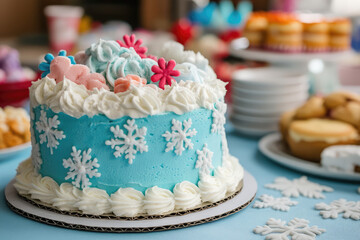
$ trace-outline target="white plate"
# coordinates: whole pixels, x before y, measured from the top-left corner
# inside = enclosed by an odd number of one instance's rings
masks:
[[[259,142],[259,148],[262,153],[269,158],[274,161],[289,168],[315,175],[322,177],[330,178],[335,179],[356,181],[360,181],[360,174],[354,173],[348,173],[336,172],[330,171],[325,168],[323,168],[320,164],[311,162],[292,156],[283,143],[281,137],[280,133],[272,133],[262,138]]]
[[[241,105],[235,102],[232,103],[232,108],[236,111],[238,111],[244,113],[248,113],[248,115],[259,116],[269,115],[274,116],[280,116],[283,112],[294,109],[300,106],[303,103],[289,104],[285,104],[277,106],[269,106],[271,107],[264,105],[256,106],[256,108],[246,105]]]
[[[280,116],[274,117],[261,117],[251,116],[243,114],[236,112],[233,111],[230,115],[230,116],[236,120],[243,121],[251,122],[255,123],[268,124],[278,123]]]
[[[308,82],[294,87],[293,86],[287,87],[277,88],[271,89],[267,88],[253,89],[249,89],[243,86],[235,84],[232,81],[231,86],[232,91],[233,91],[240,94],[244,94],[262,96],[286,95],[297,94],[295,93],[304,92],[308,92],[309,86]]]
[[[26,143],[12,147],[3,149],[0,150],[0,160],[2,160],[13,157],[19,154],[25,153],[27,151],[31,148],[31,142],[28,142]]]
[[[251,87],[268,87],[272,88],[292,86],[300,85],[307,82],[308,80],[306,73],[291,69],[286,68],[272,67],[262,67],[260,68],[252,68],[239,70],[235,71],[232,75],[233,82],[237,83],[235,84]]]
[[[17,213],[31,219],[48,224],[72,229],[103,232],[141,232],[160,231],[187,227],[209,222],[217,220],[237,212],[245,208],[254,199],[257,189],[257,184],[255,178],[246,171],[244,171],[243,186],[242,190],[232,198],[224,202],[213,207],[182,215],[170,215],[162,218],[130,220],[121,219],[93,218],[63,214],[34,206],[23,198],[18,195],[16,190],[13,185],[15,181],[13,180],[6,186],[5,191],[6,200],[10,208]]]
[[[244,101],[234,97],[232,98],[232,102],[234,106],[241,106],[242,108],[258,110],[259,111],[263,111],[282,112],[287,111],[287,110],[295,108],[301,105],[305,102],[307,98],[302,99],[300,100],[288,102],[281,102],[275,103],[263,101],[264,102],[258,102]]]
[[[247,104],[250,103],[272,105],[286,104],[291,103],[304,102],[307,98],[308,100],[308,94],[306,93],[297,94],[291,95],[285,96],[287,97],[282,96],[266,97],[268,96],[262,97],[253,97],[247,98],[243,96],[232,93],[231,97],[234,102],[245,103]]]
[[[275,63],[305,63],[310,61],[314,59],[320,59],[327,62],[340,62],[354,54],[350,51],[337,52],[315,53],[282,53],[269,51],[248,49],[239,49],[236,43],[235,39],[230,45],[230,50],[229,48],[230,55],[246,59],[259,61],[263,61]]]
[[[268,134],[272,132],[278,131],[278,129],[261,129],[257,128],[243,127],[235,123],[233,122],[235,121],[231,121],[233,126],[237,132],[238,132],[245,135],[255,137],[260,137]]]
[[[245,89],[240,89],[233,87],[231,91],[232,91],[232,96],[249,99],[265,101],[287,101],[293,99],[303,98],[308,96],[308,92],[306,88],[292,92],[288,92],[284,90],[284,92],[279,94],[280,93],[273,93],[270,91],[267,92],[267,94],[264,94],[256,92],[255,93],[246,91]]]

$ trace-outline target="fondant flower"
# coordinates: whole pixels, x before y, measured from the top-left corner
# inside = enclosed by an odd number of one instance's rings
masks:
[[[54,58],[54,57],[51,53],[49,53],[44,56],[45,62],[41,62],[39,65],[39,70],[43,72],[41,75],[42,79],[50,73],[50,65]],[[66,56],[66,52],[67,53],[65,50],[61,50],[60,52],[59,50],[58,56],[67,57],[70,61],[71,64],[76,64],[76,63],[73,56]]]
[[[119,40],[116,42],[122,47],[128,48],[133,47],[136,52],[141,58],[145,58],[148,57],[144,54],[147,52],[147,48],[139,45],[143,44],[141,39],[139,39],[135,41],[135,36],[133,33],[131,36],[125,35],[123,37],[124,42],[123,42]]]
[[[157,62],[158,60],[156,56],[151,55],[147,55],[146,58],[149,58]]]
[[[125,77],[123,77],[116,79],[115,84],[114,91],[115,93],[127,91],[130,87],[132,85],[138,86],[142,86],[146,85],[147,81],[146,79],[140,77],[140,76],[130,74]]]
[[[172,76],[176,77],[180,75],[180,72],[177,70],[173,70],[176,64],[175,60],[170,60],[167,64],[164,58],[160,58],[158,61],[158,66],[154,65],[151,69],[155,74],[151,77],[151,81],[154,82],[158,82],[159,80],[159,88],[164,89],[165,84],[167,84],[171,86],[173,80],[174,81],[175,81],[173,77]]]
[[[109,89],[106,84],[105,79],[101,74],[97,73],[90,73],[90,69],[87,66],[79,64],[72,65],[70,59],[62,56],[58,56],[53,59],[50,64],[50,72],[48,75],[49,78],[54,78],[57,84],[62,81],[66,78],[74,82],[79,85],[84,85],[87,89],[91,90],[94,88],[99,88],[97,89],[103,88],[108,90]]]

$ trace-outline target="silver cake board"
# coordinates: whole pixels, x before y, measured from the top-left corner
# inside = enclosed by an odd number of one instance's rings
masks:
[[[161,231],[188,227],[214,221],[225,217],[240,211],[249,205],[255,197],[257,189],[257,184],[255,178],[249,173],[245,171],[243,181],[243,189],[232,198],[218,205],[198,211],[182,215],[169,216],[157,219],[132,220],[112,219],[101,219],[66,215],[46,209],[37,207],[19,195],[13,185],[15,181],[14,179],[5,187],[5,195],[7,203],[11,210],[25,217],[33,220],[51,225],[72,229],[81,230],[103,232],[144,232]]]

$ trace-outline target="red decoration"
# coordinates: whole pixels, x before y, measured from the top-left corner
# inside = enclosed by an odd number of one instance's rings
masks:
[[[180,75],[180,72],[177,70],[173,70],[174,66],[175,68],[176,63],[174,60],[170,60],[167,64],[164,58],[160,58],[158,61],[159,66],[155,65],[152,66],[151,70],[155,73],[151,78],[151,82],[156,82],[160,81],[159,83],[159,87],[164,90],[165,84],[171,86],[173,80],[175,81],[172,76],[176,77]]]
[[[175,22],[171,29],[171,32],[175,35],[176,39],[176,41],[184,45],[190,40],[194,37],[195,33],[195,29],[192,25],[190,21],[186,19],[180,19],[179,21]]]
[[[134,49],[141,58],[146,58],[146,57],[145,53],[147,52],[147,48],[139,45],[143,44],[141,39],[139,39],[135,41],[135,36],[133,33],[131,36],[125,35],[123,37],[124,42],[117,40],[117,43],[122,47],[128,48],[133,47]]]

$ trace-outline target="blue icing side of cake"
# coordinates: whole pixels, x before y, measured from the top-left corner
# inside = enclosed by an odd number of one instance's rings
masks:
[[[168,112],[143,118],[133,119],[139,130],[142,126],[147,128],[145,139],[149,151],[137,152],[131,165],[122,153],[121,157],[116,158],[110,145],[105,145],[106,141],[114,138],[114,134],[110,131],[110,127],[118,125],[127,135],[127,131],[123,126],[132,118],[126,117],[112,120],[101,114],[91,118],[85,115],[79,118],[75,118],[61,112],[55,113],[45,106],[40,105],[33,108],[35,117],[33,121],[36,142],[40,142],[40,133],[36,128],[36,124],[39,120],[42,108],[48,119],[57,115],[59,121],[58,130],[63,132],[65,138],[59,139],[57,148],[53,148],[53,155],[45,142],[40,145],[40,151],[43,162],[40,169],[41,176],[50,176],[59,184],[72,181],[71,179],[65,180],[69,170],[63,166],[63,159],[70,159],[73,145],[77,150],[86,151],[91,148],[90,154],[92,159],[97,158],[99,166],[97,171],[102,175],[98,177],[89,178],[92,187],[103,189],[109,194],[113,193],[120,188],[132,187],[144,193],[146,189],[155,186],[172,190],[175,184],[186,180],[197,185],[199,178],[199,169],[195,168],[197,157],[196,150],[201,150],[205,144],[213,152],[212,163],[214,169],[222,164],[221,135],[217,133],[211,133],[212,115],[212,110],[202,108],[180,115]],[[195,136],[191,137],[191,141],[194,145],[192,149],[185,148],[181,155],[176,155],[173,150],[165,152],[167,141],[162,135],[167,131],[171,132],[172,123],[173,119],[180,121],[191,119],[192,123],[190,129],[195,129],[197,132]]]

